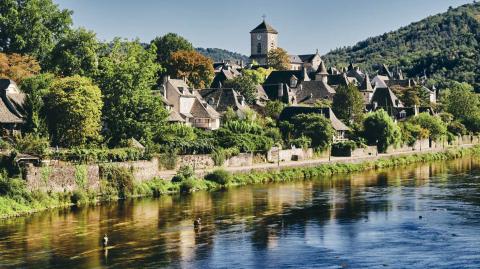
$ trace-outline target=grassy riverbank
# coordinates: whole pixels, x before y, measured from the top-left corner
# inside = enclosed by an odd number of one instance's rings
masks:
[[[0,177],[0,218],[12,217],[60,207],[68,207],[74,205],[96,204],[102,201],[143,196],[157,196],[183,192],[192,192],[200,190],[214,190],[246,185],[279,182],[286,182],[296,180],[306,180],[322,176],[327,177],[335,174],[350,173],[382,168],[397,167],[415,163],[423,163],[442,160],[451,160],[469,156],[480,156],[480,146],[469,148],[452,149],[442,152],[416,154],[382,158],[378,160],[358,163],[337,163],[325,164],[314,167],[295,168],[264,172],[253,172],[246,174],[232,174],[219,170],[206,176],[206,179],[197,179],[190,175],[181,175],[178,183],[156,179],[138,184],[134,184],[133,178],[127,169],[119,169],[108,171],[107,175],[102,181],[100,193],[84,191],[57,193],[32,192],[27,190],[22,179],[9,179],[4,176]]]

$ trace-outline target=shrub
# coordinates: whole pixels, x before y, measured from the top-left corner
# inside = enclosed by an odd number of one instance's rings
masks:
[[[17,151],[21,153],[34,155],[42,157],[46,155],[48,151],[49,145],[49,140],[46,138],[31,134],[28,134],[24,136],[16,136],[14,140],[14,147]]]
[[[211,181],[221,185],[226,185],[230,183],[233,179],[233,178],[232,174],[227,171],[223,169],[218,169],[208,174],[203,178],[206,180]]]
[[[180,191],[183,193],[190,193],[201,190],[207,189],[207,184],[206,186],[205,181],[196,179],[192,177],[184,180],[180,183]]]
[[[177,172],[177,174],[172,178],[172,182],[181,182],[189,179],[194,177],[194,171],[192,167],[187,165],[188,166],[181,166]]]
[[[71,199],[71,203],[77,205],[88,204],[89,200],[88,196],[86,192],[81,190],[75,190],[72,194],[70,198]]]
[[[332,155],[335,156],[351,156],[352,151],[353,151],[357,148],[357,144],[353,141],[346,141],[344,142],[336,143],[332,145]]]
[[[457,121],[453,121],[449,123],[447,127],[448,132],[453,134],[456,135],[463,135],[467,134],[467,130],[465,126],[461,123]]]
[[[120,167],[112,165],[105,165],[100,167],[100,175],[102,179],[106,181],[107,188],[112,188],[118,192],[119,198],[124,198],[133,192],[134,184],[134,179],[133,174],[131,170],[124,167]]]

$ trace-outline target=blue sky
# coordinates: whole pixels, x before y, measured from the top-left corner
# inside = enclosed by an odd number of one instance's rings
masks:
[[[322,55],[335,48],[354,44],[368,37],[382,34],[434,14],[446,11],[450,5],[454,7],[473,1],[459,0],[361,0],[288,0],[221,0],[107,0],[53,0],[62,7],[75,11],[73,17],[75,26],[81,26],[95,31],[101,40],[110,40],[114,37],[135,38],[148,42],[155,37],[170,32],[175,32],[187,38],[197,47],[217,47],[249,55],[249,31],[261,22],[263,13],[267,16],[267,22],[279,31],[279,45],[293,54],[313,53],[317,48]]]

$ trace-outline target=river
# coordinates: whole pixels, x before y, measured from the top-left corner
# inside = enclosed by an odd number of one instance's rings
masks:
[[[93,207],[55,210],[24,217],[0,221],[0,268],[478,268],[480,263],[480,159],[465,158],[458,160],[324,178],[310,181],[241,187],[212,193],[200,192],[185,196],[166,196],[155,199],[135,199]],[[101,248],[103,234],[108,234],[110,247],[105,251]],[[193,220],[198,217],[202,219],[202,225],[197,229],[193,227]]]

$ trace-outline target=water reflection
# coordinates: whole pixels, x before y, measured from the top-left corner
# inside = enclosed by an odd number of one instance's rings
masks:
[[[344,175],[310,181],[247,187],[212,193],[201,192],[188,196],[167,196],[156,199],[131,200],[94,207],[68,210],[55,210],[32,216],[0,222],[0,268],[30,267],[35,268],[103,268],[134,267],[150,268],[167,267],[196,268],[255,267],[274,268],[290,266],[303,267],[349,266],[354,268],[365,267],[414,267],[429,266],[449,268],[474,266],[478,262],[480,209],[480,160],[468,159],[412,166],[407,168]],[[101,244],[104,233],[109,235],[111,248],[103,249]],[[197,218],[202,218],[202,226],[195,228],[192,221]]]

